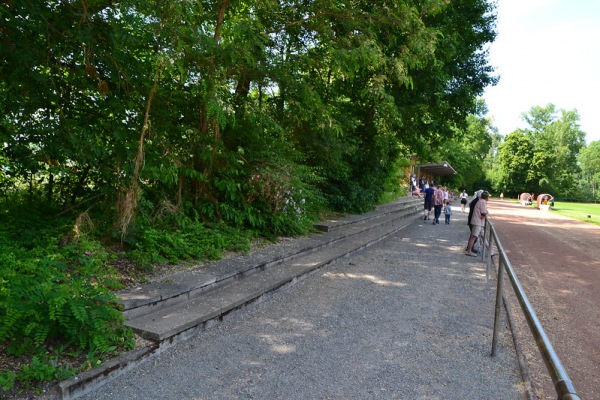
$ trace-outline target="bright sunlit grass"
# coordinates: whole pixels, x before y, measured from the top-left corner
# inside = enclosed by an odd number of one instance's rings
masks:
[[[575,219],[600,225],[600,204],[584,203],[578,203],[556,202],[554,206],[554,212],[555,212],[561,215]]]

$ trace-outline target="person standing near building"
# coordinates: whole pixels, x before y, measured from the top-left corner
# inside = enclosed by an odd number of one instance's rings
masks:
[[[435,189],[433,198],[434,214],[434,219],[433,224],[439,224],[439,218],[440,218],[443,205],[443,192],[441,188],[441,185],[437,185],[436,189]]]
[[[471,230],[465,255],[474,257],[478,256],[471,251],[476,240],[479,236],[485,224],[485,221],[488,214],[487,205],[487,201],[489,197],[489,193],[487,191],[483,191],[480,196],[474,207],[472,216],[469,222],[470,222]]]
[[[411,179],[411,191],[413,194],[416,190],[417,192],[417,183],[415,174],[412,174]]]

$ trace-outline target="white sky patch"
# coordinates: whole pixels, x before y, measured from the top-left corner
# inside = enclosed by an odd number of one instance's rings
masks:
[[[600,139],[600,112],[597,99],[600,92],[600,0],[498,0],[498,37],[490,48],[490,63],[495,67],[500,79],[498,86],[487,88],[484,97],[489,109],[489,114],[502,135],[506,135],[519,128],[528,127],[520,116],[535,106],[544,106],[551,102],[559,109],[571,110],[576,109],[580,116],[580,125],[589,142]]]

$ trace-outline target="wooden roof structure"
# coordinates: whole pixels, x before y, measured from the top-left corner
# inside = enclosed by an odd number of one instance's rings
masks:
[[[418,168],[421,174],[429,174],[435,176],[439,176],[456,175],[457,173],[447,161],[441,161],[437,163],[419,164]]]

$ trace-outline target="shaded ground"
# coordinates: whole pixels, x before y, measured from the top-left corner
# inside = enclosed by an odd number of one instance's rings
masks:
[[[405,228],[364,250],[330,264],[266,299],[225,317],[222,322],[148,359],[102,386],[91,389],[81,400],[172,399],[332,399],[513,400],[526,398],[510,333],[503,323],[501,328],[498,357],[490,357],[494,309],[495,291],[486,284],[485,265],[478,259],[464,256],[464,246],[467,238],[466,213],[455,212],[451,225],[434,225],[418,218]],[[311,261],[304,258],[293,261],[297,263]]]
[[[600,292],[598,288],[600,281],[600,227],[529,207],[524,207],[517,203],[491,200],[489,207],[491,217],[500,235],[502,243],[537,315],[581,398],[586,399],[600,399]],[[513,309],[513,314],[518,315],[518,334],[536,393],[541,398],[557,398],[526,323],[520,317],[520,310]]]

